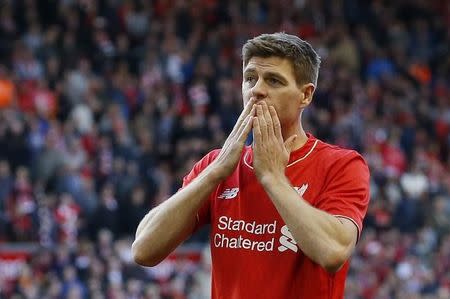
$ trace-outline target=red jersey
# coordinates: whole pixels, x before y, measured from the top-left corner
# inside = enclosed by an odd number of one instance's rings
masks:
[[[331,274],[303,254],[269,197],[255,176],[252,165],[253,152],[251,147],[245,147],[239,163],[235,171],[216,187],[198,213],[198,227],[206,223],[211,223],[212,299],[282,298],[287,299],[336,299],[344,297],[345,280],[349,265],[348,261],[337,273]],[[308,139],[305,145],[291,154],[286,170],[287,177],[297,192],[313,206],[330,214],[346,218],[354,222],[360,234],[369,201],[369,170],[364,160],[357,152],[340,148],[323,142],[308,134]],[[185,177],[183,187],[191,181],[218,156],[219,149],[211,152],[196,164],[190,174]]]

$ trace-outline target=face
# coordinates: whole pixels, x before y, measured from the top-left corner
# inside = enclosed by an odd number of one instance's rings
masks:
[[[282,126],[283,131],[291,131],[299,126],[301,111],[310,103],[314,89],[313,84],[298,85],[295,79],[293,67],[290,61],[287,59],[276,57],[263,58],[261,57],[252,57],[243,70],[243,75],[242,90],[244,105],[253,97],[257,103],[264,101],[270,106],[272,105],[276,110]]]

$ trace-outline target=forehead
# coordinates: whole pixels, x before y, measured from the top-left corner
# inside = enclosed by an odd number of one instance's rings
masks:
[[[243,72],[255,71],[258,72],[276,72],[282,74],[286,76],[294,76],[294,70],[291,61],[287,59],[273,56],[274,57],[252,57],[248,62],[243,68]]]

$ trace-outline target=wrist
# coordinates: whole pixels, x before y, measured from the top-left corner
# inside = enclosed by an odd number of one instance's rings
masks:
[[[275,186],[278,186],[288,179],[286,178],[285,173],[272,173],[268,172],[259,177],[259,181],[260,183],[263,187],[265,189],[271,188]]]
[[[271,199],[273,201],[278,201],[283,199],[289,190],[293,190],[290,182],[288,178],[284,174],[273,175],[275,174],[268,174],[261,178],[260,183],[265,191]]]
[[[222,166],[215,161],[214,162],[210,164],[210,165],[206,170],[208,178],[210,179],[212,184],[216,183],[217,184],[224,180],[227,176],[225,172],[223,171],[224,169]]]

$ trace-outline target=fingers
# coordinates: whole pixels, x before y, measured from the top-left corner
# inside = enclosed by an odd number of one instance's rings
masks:
[[[270,111],[269,113],[269,108],[267,104],[264,102],[263,101],[262,105],[264,117],[267,125],[267,130],[268,136],[275,136],[274,129],[273,121]]]
[[[249,131],[248,126],[252,127],[252,119],[255,114],[256,107],[254,106],[256,105],[252,105],[252,107],[250,111],[245,118],[238,128],[237,127],[236,133],[235,133],[239,141],[241,139],[241,135],[247,131],[248,129]],[[248,130],[247,135],[249,132]]]
[[[268,139],[268,133],[267,122],[265,118],[263,109],[264,101],[263,104],[257,105],[256,106],[256,115],[258,119],[258,123],[259,129],[261,133],[261,141],[263,142]]]
[[[255,148],[258,148],[259,146],[262,142],[262,136],[260,124],[259,119],[258,117],[254,117],[252,118],[253,132],[253,136]]]
[[[238,137],[241,130],[240,130],[244,121],[245,121],[247,117],[252,111],[254,104],[254,100],[255,99],[251,98],[244,108],[237,121],[230,135],[238,135]]]
[[[244,143],[252,127],[253,123],[253,117],[254,113],[252,114],[248,115],[244,122],[243,126],[242,127],[241,125],[242,129],[239,133],[238,138],[238,142],[240,143]]]
[[[277,138],[280,142],[283,142],[283,138],[281,128],[281,124],[278,117],[277,113],[274,107],[272,106],[269,107],[270,114],[272,118],[273,126],[274,133]]]
[[[262,136],[263,141],[264,140],[275,137],[279,142],[283,143],[283,139],[281,129],[281,124],[277,115],[275,108],[272,106],[269,107],[265,102],[263,102],[257,106],[256,114],[259,119],[259,123]]]

